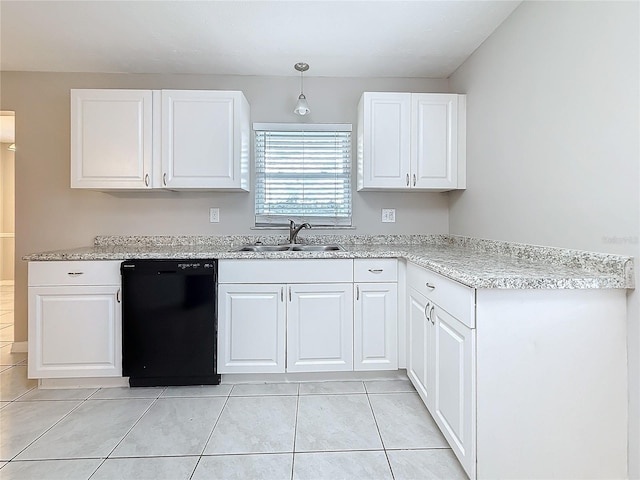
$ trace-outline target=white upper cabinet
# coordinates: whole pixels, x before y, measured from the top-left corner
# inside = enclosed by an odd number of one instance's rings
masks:
[[[414,93],[379,93],[365,92],[361,98],[358,109],[358,190],[420,190],[443,191],[466,188],[466,99],[465,95]]]
[[[459,171],[464,169],[459,163],[460,157],[459,148],[464,156],[464,146],[459,146],[459,110],[460,96],[453,94],[411,94],[412,109],[411,160],[411,187],[419,189],[437,189],[448,190],[462,188],[458,181]]]
[[[162,90],[162,186],[168,188],[249,190],[248,176],[249,168],[249,105],[242,92],[232,91]]]
[[[174,190],[249,190],[250,113],[248,103],[241,91],[174,90],[71,90],[71,129],[72,142],[71,155],[71,187],[103,190],[118,189],[143,189],[158,188]]]
[[[410,164],[411,116],[411,93],[364,93],[361,98],[358,110],[358,190],[371,188],[384,189],[402,189],[409,188]]]
[[[152,159],[152,92],[143,90],[71,90],[71,188],[122,189],[151,189]]]

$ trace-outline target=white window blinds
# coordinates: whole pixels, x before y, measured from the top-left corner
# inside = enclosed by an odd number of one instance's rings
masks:
[[[277,225],[287,225],[289,220],[309,222],[313,225],[336,226],[351,225],[351,125],[254,124],[256,176],[255,197],[256,226]]]

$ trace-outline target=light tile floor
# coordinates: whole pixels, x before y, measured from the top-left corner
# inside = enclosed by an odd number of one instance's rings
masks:
[[[409,381],[404,380],[271,384],[246,384],[193,387],[38,390],[35,383],[26,379],[26,354],[11,354],[9,344],[0,348],[0,424],[0,476],[3,480],[26,479],[171,479],[243,479],[297,479],[387,479],[463,479],[467,478]]]

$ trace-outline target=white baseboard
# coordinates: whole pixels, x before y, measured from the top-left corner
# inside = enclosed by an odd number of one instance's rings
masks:
[[[263,383],[313,382],[340,381],[360,381],[383,380],[407,380],[406,370],[390,370],[387,371],[316,372],[296,373],[246,374],[245,373],[225,374],[221,374],[221,384]]]
[[[103,377],[99,378],[58,378],[38,379],[38,388],[43,389],[57,389],[80,388],[104,388],[129,387],[128,377]]]
[[[27,353],[28,351],[28,343],[27,341],[24,341],[20,342],[15,342],[12,344],[11,353]]]

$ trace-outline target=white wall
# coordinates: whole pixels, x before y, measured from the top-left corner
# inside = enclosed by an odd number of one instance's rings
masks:
[[[450,78],[450,90],[468,94],[468,189],[450,195],[450,231],[455,234],[630,255],[640,258],[639,91],[639,2],[547,2],[527,1],[520,6]],[[628,341],[630,420],[630,478],[640,478],[640,360],[639,295],[634,292],[628,295]]]
[[[146,192],[117,195],[69,188],[70,167],[69,90],[73,88],[212,89],[243,90],[250,104],[252,122],[300,122],[301,118],[291,113],[299,92],[299,78],[293,68],[291,77],[253,77],[198,75],[57,74],[51,73],[5,72],[1,74],[1,109],[16,111],[16,142],[19,146],[16,156],[16,341],[26,340],[26,263],[19,259],[27,253],[89,245],[97,234],[250,234],[254,216],[253,193],[196,193]],[[353,223],[356,229],[342,232],[361,234],[386,233],[444,233],[448,231],[448,194],[436,193],[353,193]],[[414,79],[320,78],[305,78],[305,92],[313,113],[304,122],[356,123],[358,100],[363,91],[390,91],[447,92],[447,80]],[[397,224],[381,224],[381,207],[396,208]],[[220,207],[221,222],[215,225],[208,222],[208,207]]]

